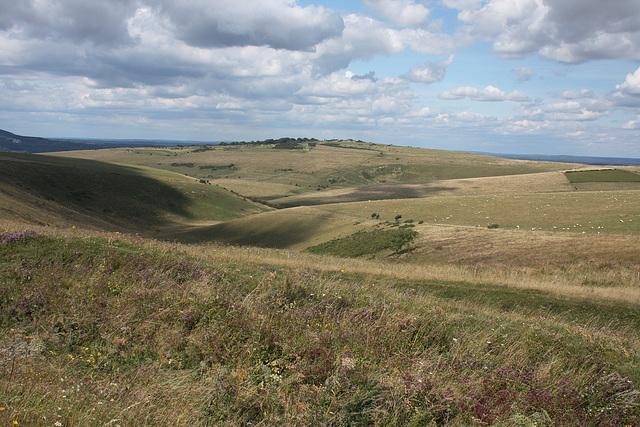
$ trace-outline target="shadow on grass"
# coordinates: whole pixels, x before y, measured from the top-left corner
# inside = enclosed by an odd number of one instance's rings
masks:
[[[250,219],[242,219],[194,229],[172,236],[177,240],[185,242],[212,241],[234,245],[281,249],[289,248],[297,244],[307,242],[319,234],[321,229],[332,224],[330,217],[313,217],[309,222],[303,219],[285,216],[272,216],[264,217],[257,215]]]
[[[374,200],[406,199],[417,198],[421,198],[430,195],[435,195],[439,193],[453,190],[456,188],[437,186],[430,182],[422,183],[405,183],[383,184],[368,185],[322,191],[317,192],[315,196],[293,196],[289,198],[276,199],[277,204],[284,207],[305,206],[311,206],[323,204],[354,202]],[[340,194],[332,195],[333,191],[340,191]]]
[[[603,327],[626,328],[636,331],[640,330],[640,312],[634,304],[623,302],[598,300],[594,301],[583,298],[573,298],[539,290],[523,289],[516,289],[499,286],[470,284],[463,282],[450,282],[430,281],[412,282],[408,281],[395,284],[399,288],[411,288],[440,298],[464,302],[471,302],[496,309],[505,312],[512,312],[534,317],[541,316],[545,317],[554,316],[569,321],[587,324],[597,324]]]
[[[66,159],[41,155],[20,155],[1,153],[0,158],[0,181],[14,188],[19,194],[23,192],[54,203],[66,208],[104,220],[115,225],[145,227],[162,225],[168,222],[167,215],[189,216],[187,208],[191,200],[178,190],[155,179],[144,176],[135,168],[89,160]]]

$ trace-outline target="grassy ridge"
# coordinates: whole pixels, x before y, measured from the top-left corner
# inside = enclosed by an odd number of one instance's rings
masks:
[[[36,223],[49,223],[55,225],[93,226],[106,229],[149,233],[176,223],[210,221],[223,221],[262,211],[266,209],[237,197],[218,187],[204,184],[192,179],[177,174],[150,168],[52,156],[1,153],[0,158],[0,187],[3,191],[4,201],[0,207],[6,214],[5,218],[18,218]]]
[[[250,254],[243,259],[227,257],[224,246],[193,247],[163,244],[120,235],[95,236],[77,231],[66,236],[27,232],[6,232],[0,235],[0,268],[2,304],[0,350],[0,420],[5,423],[39,424],[58,421],[64,425],[249,425],[469,425],[476,424],[507,425],[633,425],[638,422],[638,392],[628,380],[638,382],[640,341],[637,312],[626,301],[607,301],[483,284],[476,285],[416,279],[399,281],[395,275],[375,275],[323,269],[319,265],[300,262],[294,267],[278,267]]]
[[[191,147],[160,148],[144,150],[122,149],[66,152],[58,155],[128,163],[174,171],[215,182],[220,179],[223,186],[246,196],[269,199],[330,188],[340,188],[367,184],[420,182],[434,180],[468,178],[559,171],[574,167],[579,165],[545,162],[528,162],[474,154],[347,141],[343,141],[337,146],[319,144],[314,147],[306,146],[305,150],[284,150],[262,145],[244,145],[229,147],[214,147],[204,151]],[[201,166],[234,164],[234,169],[201,169]],[[273,187],[259,185],[265,182],[271,183]]]

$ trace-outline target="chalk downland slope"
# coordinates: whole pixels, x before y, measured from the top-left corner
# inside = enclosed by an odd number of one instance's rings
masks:
[[[485,155],[439,150],[382,145],[351,141],[317,143],[314,147],[307,144],[301,149],[280,149],[270,146],[247,144],[228,146],[143,148],[78,151],[54,154],[65,156],[141,165],[178,172],[186,175],[208,180],[243,195],[268,200],[321,190],[376,184],[408,183],[558,171],[582,167],[582,165],[507,159]]]
[[[184,224],[223,221],[264,211],[269,208],[245,200],[215,186],[204,184],[195,179],[166,171],[137,166],[41,155],[6,153],[0,153],[0,209],[5,219],[14,219],[35,224],[46,224],[54,226],[76,226],[152,234],[164,228]]]

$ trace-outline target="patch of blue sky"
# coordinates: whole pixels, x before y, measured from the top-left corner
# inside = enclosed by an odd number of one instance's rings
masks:
[[[338,11],[343,11],[353,13],[365,13],[369,12],[369,8],[360,0],[324,0],[320,1],[316,0],[298,0],[295,2],[299,5],[304,7],[312,5],[313,6],[322,6],[328,9],[332,9]]]

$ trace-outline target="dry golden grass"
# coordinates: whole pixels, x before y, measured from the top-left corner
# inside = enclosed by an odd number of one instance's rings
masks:
[[[456,179],[437,180],[428,182],[383,184],[325,190],[313,193],[307,193],[273,200],[273,203],[289,206],[325,204],[375,200],[436,197],[441,196],[498,195],[513,195],[527,193],[565,192],[573,189],[562,171],[528,174]]]
[[[512,228],[597,233],[640,234],[640,191],[582,192],[569,192],[509,194],[505,195],[460,196],[450,197],[443,196],[417,199],[406,199],[323,205],[317,208],[340,213],[345,213],[366,218],[374,212],[380,215],[380,219],[393,220],[396,215],[402,215],[403,220],[408,219],[433,224],[466,225],[485,227],[494,223],[504,228]]]
[[[451,281],[540,290],[567,296],[591,300],[608,299],[636,304],[640,303],[640,241],[629,236],[558,236],[553,233],[531,237],[514,232],[500,235],[506,230],[479,230],[460,227],[433,227],[429,235],[423,227],[420,232],[427,234],[418,243],[415,258],[408,262],[405,258],[413,257],[412,253],[388,260],[354,259],[317,255],[294,251],[252,247],[205,245],[176,246],[193,255],[216,258],[221,257],[238,261],[252,261],[303,269],[314,269],[327,272],[347,272],[385,277],[391,281],[398,279]],[[426,241],[432,244],[430,238],[439,239],[443,242],[453,237],[457,243],[446,250],[450,258],[443,256],[432,259],[421,245]],[[472,233],[487,231],[485,245],[475,247]],[[519,247],[520,257],[509,258],[514,245]],[[463,260],[457,258],[457,250],[467,251],[467,258]],[[598,259],[582,257],[588,253],[601,255]],[[621,258],[627,260],[622,263],[614,260],[624,251]],[[535,252],[535,260],[527,258],[527,253]],[[484,252],[488,247],[493,249],[489,256]],[[613,260],[610,265],[607,260]]]
[[[121,149],[63,152],[54,155],[135,164],[174,171],[216,182],[222,179],[223,186],[244,195],[261,198],[282,197],[329,186],[333,188],[375,183],[414,182],[443,179],[468,178],[554,171],[580,167],[580,165],[545,162],[532,162],[500,158],[491,156],[448,151],[353,142],[340,142],[340,145],[352,148],[333,147],[320,144],[313,148],[302,150],[280,150],[264,146],[246,146],[218,147],[205,151],[194,151],[192,147]],[[233,168],[220,170],[200,169],[200,166],[214,165],[221,166],[234,164]],[[276,184],[271,187],[260,184],[266,182]],[[192,167],[176,166],[192,163]],[[246,186],[255,182],[257,186]]]
[[[248,180],[242,179],[223,178],[214,180],[216,185],[246,196],[254,196],[258,195],[265,200],[269,200],[274,197],[278,197],[283,194],[292,194],[297,191],[301,191],[300,187],[296,187],[295,185],[274,183],[265,181]]]
[[[217,241],[233,244],[297,250],[301,250],[337,237],[345,237],[365,227],[369,227],[378,222],[369,219],[359,218],[349,214],[335,213],[310,207],[302,207],[283,210],[277,210],[210,226],[186,228],[177,232],[164,234],[163,237],[190,242]]]
[[[198,257],[214,259],[220,258],[242,262],[256,262],[300,269],[318,270],[328,273],[346,272],[385,277],[390,281],[397,279],[451,281],[539,290],[596,301],[602,298],[640,304],[640,241],[632,236],[562,235],[555,233],[533,233],[527,234],[509,230],[492,230],[463,227],[422,226],[420,230],[421,236],[411,262],[406,259],[411,253],[391,259],[353,259],[313,254],[299,251],[252,247],[220,245],[214,243],[198,244],[185,244],[148,239],[130,234],[99,231],[81,228],[54,228],[25,224],[18,221],[0,220],[0,230],[35,231],[67,237],[91,237],[95,236],[132,242],[141,242],[162,252],[186,253]],[[476,246],[473,239],[485,242]],[[443,244],[441,249],[436,249],[438,243]],[[464,252],[463,256],[458,256],[458,252]]]
[[[531,422],[532,411],[547,411],[556,425],[580,425],[602,406],[601,395],[614,405],[605,416],[628,415],[625,424],[638,413],[625,412],[639,399],[626,377],[637,381],[638,350],[637,314],[626,317],[627,303],[638,304],[638,286],[619,289],[573,285],[562,279],[552,282],[543,274],[502,275],[507,269],[435,264],[410,265],[370,260],[348,260],[286,251],[212,245],[187,245],[143,239],[136,236],[87,230],[38,228],[48,239],[17,242],[18,258],[6,251],[5,275],[22,268],[21,258],[46,253],[49,259],[73,259],[67,263],[52,262],[29,266],[37,283],[47,282],[53,303],[48,301],[46,316],[29,323],[11,323],[0,338],[0,359],[3,363],[0,422],[27,425],[93,425],[315,425],[347,425],[375,412],[383,419],[366,425],[406,425],[443,419],[446,425],[467,425],[481,418],[486,425],[514,425],[513,414]],[[598,383],[613,371],[625,395],[599,393]],[[32,227],[0,220],[0,226],[15,231]],[[499,406],[506,412],[493,415],[472,404],[483,403],[489,411]],[[92,269],[86,285],[77,279],[87,275],[84,265],[105,267]],[[8,291],[31,295],[21,287],[7,286]],[[430,410],[443,407],[443,418]],[[58,283],[74,287],[65,292]],[[421,418],[413,417],[425,405]]]

